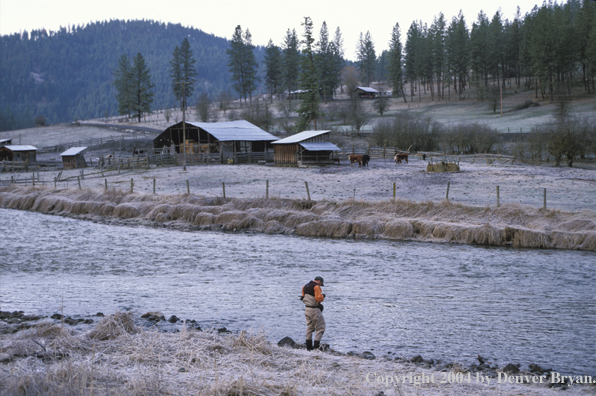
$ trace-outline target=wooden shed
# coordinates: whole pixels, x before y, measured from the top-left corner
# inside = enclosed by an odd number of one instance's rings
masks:
[[[275,164],[286,165],[325,165],[339,163],[339,159],[336,153],[342,150],[329,141],[330,135],[330,130],[323,131],[305,131],[274,142],[272,143],[274,147],[274,160]]]
[[[356,87],[354,92],[356,92],[359,97],[362,98],[376,98],[378,94],[378,92],[376,89],[368,87]]]
[[[172,125],[154,139],[154,149],[163,149],[167,147],[174,147],[176,153],[182,153],[186,147],[186,153],[198,153],[219,154],[221,163],[227,163],[231,160],[237,163],[242,162],[254,162],[273,158],[273,148],[270,143],[279,139],[279,138],[244,120],[214,123],[196,122],[185,122],[186,145],[183,144],[183,126],[182,122]]]
[[[59,155],[62,157],[63,165],[63,169],[67,169],[86,168],[87,166],[86,162],[84,158],[83,153],[88,147],[72,147]]]
[[[12,145],[12,139],[0,139],[0,147],[3,147],[7,145]]]
[[[36,163],[36,156],[37,148],[33,146],[29,145],[7,145],[2,147],[3,151],[10,157],[6,158],[10,161],[21,161],[26,162],[30,165]]]

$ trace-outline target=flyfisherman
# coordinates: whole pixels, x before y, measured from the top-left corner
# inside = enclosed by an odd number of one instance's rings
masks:
[[[321,286],[324,286],[324,281],[322,277],[318,276],[313,280],[312,280],[302,288],[302,295],[301,299],[305,305],[305,314],[307,326],[306,335],[306,346],[309,351],[320,348],[320,342],[325,330],[325,321],[322,314],[323,308],[322,302],[323,302],[326,294],[322,294]],[[314,345],[312,337],[314,332],[315,334]]]

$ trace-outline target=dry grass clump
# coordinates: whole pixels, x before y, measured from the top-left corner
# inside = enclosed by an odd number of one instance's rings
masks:
[[[356,238],[375,238],[383,234],[386,224],[375,219],[368,220],[356,221],[352,223],[351,235]]]
[[[340,219],[324,219],[326,220],[314,221],[298,225],[296,228],[296,234],[302,236],[325,237],[344,238],[350,235],[352,228],[352,223],[344,221]]]
[[[414,237],[415,232],[414,227],[409,221],[397,219],[398,220],[393,220],[386,223],[384,228],[383,235],[385,238],[392,239],[408,239]]]
[[[107,340],[116,338],[123,334],[127,334],[135,332],[139,330],[135,326],[132,312],[122,312],[118,311],[118,312],[103,318],[88,335],[90,339],[103,340]]]

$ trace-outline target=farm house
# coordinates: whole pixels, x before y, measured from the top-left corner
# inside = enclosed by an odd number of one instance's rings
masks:
[[[218,160],[222,163],[232,162],[237,163],[256,162],[260,160],[270,160],[273,156],[273,148],[270,143],[280,139],[245,120],[235,121],[214,123],[196,122],[186,122],[185,130],[186,144],[183,144],[183,126],[182,122],[170,126],[154,139],[154,148],[165,152],[165,148],[174,146],[176,153],[183,153],[185,145],[187,154],[219,154]]]
[[[329,141],[330,135],[330,130],[324,131],[305,131],[274,142],[272,143],[274,147],[274,160],[275,164],[286,165],[325,165],[339,163],[339,159],[335,153],[342,150]]]
[[[84,158],[83,153],[88,147],[72,147],[59,155],[62,157],[63,165],[63,169],[67,169],[86,168],[87,166],[86,162]]]

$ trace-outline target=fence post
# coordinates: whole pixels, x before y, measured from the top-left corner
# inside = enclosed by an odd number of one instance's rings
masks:
[[[222,182],[223,194],[223,198],[226,198],[225,189],[225,182]]]
[[[396,182],[394,182],[393,185],[393,198],[395,201],[396,197]]]
[[[54,189],[58,188],[57,187],[57,179],[58,178],[54,177]]]
[[[187,189],[187,193],[190,194],[189,180],[187,178],[186,183]]]
[[[81,177],[77,176],[78,186],[79,186],[79,190],[81,190],[81,185],[80,178]]]
[[[543,209],[546,210],[547,206],[546,189],[547,188],[544,188],[543,195]]]
[[[32,185],[35,186],[35,175],[33,172],[32,177]]]
[[[153,192],[155,195],[156,191],[156,180],[154,177],[153,182]]]
[[[104,179],[105,183],[105,190],[107,191],[108,190],[108,186],[107,179]]]
[[[497,207],[500,207],[500,192],[498,184],[496,187],[497,197]]]
[[[134,183],[133,178],[131,178],[131,193],[133,193],[133,189]]]
[[[307,181],[305,181],[305,184],[308,198],[309,202],[311,199],[309,189]]]
[[[269,182],[270,181],[266,180],[266,199],[269,199]]]
[[[449,200],[449,194],[450,182],[448,182],[446,194],[446,200]]]

